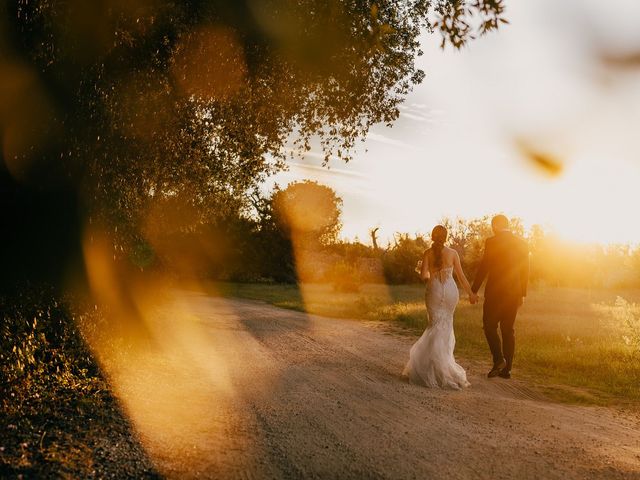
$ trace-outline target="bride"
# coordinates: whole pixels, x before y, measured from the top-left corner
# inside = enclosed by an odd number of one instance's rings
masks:
[[[424,252],[420,275],[427,283],[425,299],[430,324],[416,343],[411,348],[408,362],[402,375],[408,376],[410,382],[432,387],[459,389],[469,386],[465,371],[454,359],[455,336],[453,330],[453,314],[459,299],[459,292],[452,275],[454,271],[463,288],[468,293],[471,304],[477,303],[478,296],[472,292],[469,283],[462,270],[458,253],[454,249],[444,246],[448,233],[444,226],[438,225],[432,229],[432,247]]]

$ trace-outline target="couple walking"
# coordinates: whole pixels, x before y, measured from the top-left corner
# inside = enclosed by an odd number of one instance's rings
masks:
[[[494,235],[486,240],[483,256],[472,285],[468,281],[461,267],[459,255],[454,249],[444,246],[448,230],[439,224],[432,230],[432,246],[424,254],[420,275],[427,282],[426,295],[426,304],[430,325],[410,350],[410,357],[404,372],[411,382],[433,387],[460,389],[469,385],[465,371],[454,359],[455,336],[453,330],[453,315],[459,299],[459,292],[453,277],[453,272],[469,297],[470,303],[475,304],[479,299],[477,292],[486,278],[483,308],[483,328],[493,359],[493,365],[487,377],[510,378],[515,346],[514,324],[517,312],[526,295],[529,265],[527,244],[509,231],[509,219],[502,214],[492,218],[491,224]],[[502,339],[498,333],[500,327]]]

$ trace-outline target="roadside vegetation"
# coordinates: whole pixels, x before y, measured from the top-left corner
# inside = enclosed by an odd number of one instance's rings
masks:
[[[538,286],[532,289],[518,317],[516,325],[517,347],[514,376],[529,381],[549,397],[557,400],[581,404],[632,406],[640,400],[640,289],[614,290],[599,289],[595,290]],[[304,285],[300,288],[292,285],[222,283],[215,288],[218,294],[267,302],[275,306],[331,317],[394,322],[405,327],[409,335],[419,335],[428,324],[423,300],[424,288],[420,285],[364,285],[358,293],[337,292],[329,285]],[[482,329],[482,307],[469,305],[463,297],[455,315],[456,353],[462,360],[483,366],[489,363],[489,356]]]

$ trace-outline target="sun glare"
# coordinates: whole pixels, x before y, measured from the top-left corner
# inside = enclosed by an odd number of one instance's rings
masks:
[[[565,173],[540,191],[541,199],[532,199],[529,214],[522,216],[526,223],[531,224],[537,223],[550,229],[565,240],[581,243],[638,243],[640,239],[640,228],[629,210],[625,206],[633,205],[638,172],[637,168],[612,161],[593,161],[586,160],[575,162],[567,168]]]

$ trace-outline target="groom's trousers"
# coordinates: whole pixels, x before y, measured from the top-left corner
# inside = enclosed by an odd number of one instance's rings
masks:
[[[511,299],[502,297],[502,299],[485,299],[483,306],[483,329],[493,357],[494,366],[505,360],[507,369],[511,371],[515,348],[515,335],[514,326],[515,320],[519,306],[519,299]],[[498,327],[500,327],[502,338],[502,342],[498,333]]]

